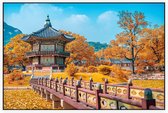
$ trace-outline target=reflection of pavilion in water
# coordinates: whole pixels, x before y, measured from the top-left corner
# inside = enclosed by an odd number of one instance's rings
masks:
[[[65,68],[65,58],[71,55],[69,54],[71,53],[65,52],[65,46],[67,43],[72,41],[73,39],[71,36],[67,35],[64,34],[53,28],[50,22],[49,16],[48,15],[44,26],[44,27],[36,32],[34,32],[31,34],[25,36],[21,39],[31,44],[32,50],[31,52],[27,52],[26,55],[30,60],[31,61],[31,65],[27,66],[27,70],[33,69],[32,68],[33,66],[34,70],[43,70],[51,69],[51,67],[53,71],[62,70]]]

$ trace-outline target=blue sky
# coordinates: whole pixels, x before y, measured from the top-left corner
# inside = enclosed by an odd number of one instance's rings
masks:
[[[7,3],[9,4],[4,4],[4,21],[8,24],[13,26],[21,30],[24,34],[29,34],[38,30],[42,28],[45,22],[46,16],[49,14],[52,25],[55,29],[61,29],[74,32],[84,36],[88,41],[92,41],[105,43],[109,43],[111,39],[115,39],[116,34],[121,32],[123,30],[119,28],[119,27],[117,23],[118,19],[118,15],[117,17],[119,11],[127,10],[131,12],[138,11],[142,12],[144,13],[146,18],[145,19],[152,25],[158,24],[159,25],[164,25],[164,4],[127,4],[116,4],[118,3],[112,4],[58,4],[60,3],[54,4],[11,4]]]

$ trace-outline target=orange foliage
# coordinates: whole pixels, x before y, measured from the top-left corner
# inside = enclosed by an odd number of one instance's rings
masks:
[[[111,71],[111,70],[110,66],[102,65],[101,64],[98,68],[98,72],[105,75],[109,75]]]
[[[23,79],[22,72],[21,70],[12,70],[14,71],[10,73],[9,78],[10,81],[21,80]]]
[[[73,64],[69,64],[65,70],[66,73],[70,76],[74,76],[74,74],[78,72],[78,70],[76,66],[72,63]]]
[[[21,39],[24,35],[23,34],[19,34],[19,35],[14,36],[16,37],[11,38],[10,42],[6,45],[4,47],[4,57],[5,55],[4,65],[9,66],[17,65],[22,66],[24,66],[29,63],[29,61],[27,57],[26,59],[25,53],[31,50],[31,48],[30,44],[27,43],[21,40]]]
[[[97,68],[94,66],[89,66],[88,68],[88,72],[94,73],[92,72],[98,72]]]
[[[77,34],[71,32],[67,32],[62,30],[60,31],[63,32],[65,34],[72,35],[75,39],[75,40],[71,42],[66,45],[66,50],[70,52],[71,53],[69,58],[66,59],[66,63],[68,64],[72,62],[74,60],[81,62],[82,60],[86,60],[86,65],[89,65],[94,64],[95,58],[94,52],[94,48],[90,46],[89,45],[86,41],[86,38]]]

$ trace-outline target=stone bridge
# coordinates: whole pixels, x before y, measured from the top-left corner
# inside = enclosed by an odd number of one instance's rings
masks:
[[[130,79],[128,83],[118,84],[109,84],[107,78],[103,84],[93,82],[92,78],[88,81],[83,81],[81,77],[80,80],[74,80],[74,78],[68,79],[69,78],[61,79],[63,78],[58,79],[58,78],[54,79],[40,78],[33,78],[30,80],[30,84],[34,91],[38,93],[42,98],[46,98],[47,101],[52,100],[53,109],[61,106],[64,109],[98,109],[96,110],[103,109],[165,109],[164,106],[164,91],[159,89],[152,89],[146,88],[146,89],[133,86],[131,81]]]

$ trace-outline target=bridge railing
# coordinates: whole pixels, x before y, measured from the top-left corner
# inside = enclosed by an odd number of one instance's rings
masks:
[[[57,79],[59,78],[53,79],[45,79],[41,78],[43,79],[31,79],[30,84],[35,84],[47,87],[51,89],[53,89],[57,92],[76,100],[76,102],[80,102],[96,109],[160,109],[161,107],[156,104],[157,102],[155,98],[153,98],[155,93],[165,93],[161,91],[156,89],[148,89],[140,88],[132,86],[132,81],[127,84],[119,84],[121,85],[115,84],[117,85],[108,84],[108,79],[107,81],[106,79],[104,84],[97,83],[95,84],[91,78],[89,82],[83,81],[81,79],[77,81],[73,79],[74,78],[68,80],[68,78],[62,79],[63,78]],[[136,93],[139,92],[142,97],[136,97],[135,93]]]

